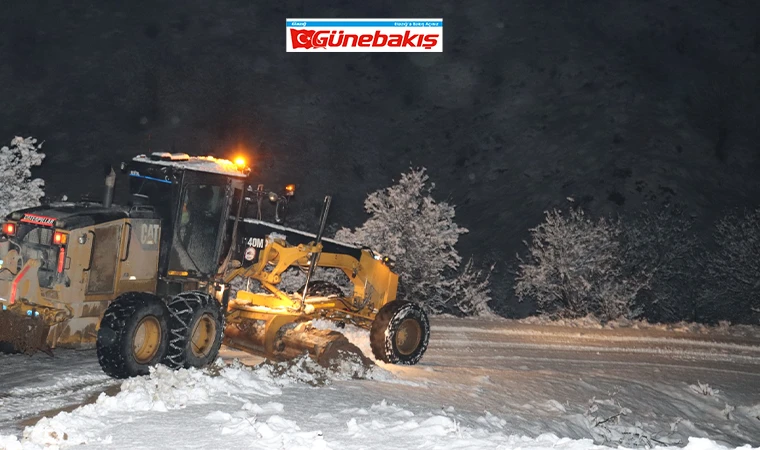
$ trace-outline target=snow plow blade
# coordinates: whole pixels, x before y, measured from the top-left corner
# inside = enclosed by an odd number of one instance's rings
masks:
[[[0,311],[0,353],[24,353],[30,355],[40,351],[52,356],[52,351],[47,343],[49,328],[45,323],[41,317],[36,317],[22,316],[9,311]]]
[[[365,356],[358,347],[348,341],[344,335],[336,331],[316,329],[312,327],[307,323],[299,323],[291,322],[278,327],[276,323],[276,317],[269,321],[255,320],[246,320],[225,326],[224,343],[228,346],[252,353],[276,361],[287,361],[307,354],[322,367],[329,368],[336,368],[348,360],[359,362],[367,369],[375,365],[373,361]]]

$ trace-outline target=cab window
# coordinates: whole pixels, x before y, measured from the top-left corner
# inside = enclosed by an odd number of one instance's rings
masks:
[[[197,184],[199,185],[188,185],[185,190],[180,205],[179,220],[175,228],[175,236],[170,264],[171,270],[195,271],[201,274],[212,274],[216,269],[215,251],[218,240],[218,234],[225,203],[225,187],[219,186]]]

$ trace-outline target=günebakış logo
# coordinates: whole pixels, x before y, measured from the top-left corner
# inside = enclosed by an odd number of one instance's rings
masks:
[[[286,51],[291,52],[317,51],[328,52],[443,52],[443,19],[286,19]]]

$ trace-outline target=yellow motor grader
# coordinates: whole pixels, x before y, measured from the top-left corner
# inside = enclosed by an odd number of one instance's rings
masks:
[[[398,280],[393,261],[369,249],[323,238],[331,198],[326,196],[316,234],[308,233],[280,225],[295,187],[289,184],[282,193],[265,192],[260,184],[254,189],[244,162],[172,153],[141,154],[120,166],[128,174],[131,199],[124,207],[112,204],[116,173],[109,170],[103,202],[53,203],[10,213],[3,222],[0,244],[0,349],[28,353],[60,347],[96,346],[101,368],[112,377],[123,378],[147,374],[152,365],[164,364],[174,368],[205,366],[215,360],[222,343],[276,360],[288,359],[307,353],[325,367],[350,353],[362,355],[341,333],[310,327],[312,319],[326,319],[341,324],[349,323],[369,330],[372,351],[376,360],[398,364],[417,364],[429,345],[429,319],[418,305],[396,299]],[[348,293],[335,284],[312,279],[318,266],[342,271],[353,288]],[[293,293],[278,288],[287,269],[305,272],[305,284]],[[276,204],[277,217],[274,223],[261,220],[262,198]],[[238,289],[234,286],[254,283],[258,290]],[[258,206],[258,216],[246,217],[253,206]]]

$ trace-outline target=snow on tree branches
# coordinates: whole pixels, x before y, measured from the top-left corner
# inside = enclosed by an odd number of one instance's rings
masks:
[[[522,300],[529,298],[535,300],[539,311],[562,317],[577,317],[592,314],[604,320],[635,317],[637,313],[633,309],[634,300],[640,290],[648,285],[649,277],[642,272],[627,273],[625,261],[625,251],[619,239],[622,232],[619,222],[610,221],[603,218],[596,221],[588,220],[581,209],[571,209],[567,215],[555,210],[546,213],[546,221],[531,230],[532,240],[528,247],[529,253],[525,260],[517,256],[520,262],[515,287],[516,295]]]
[[[637,271],[648,271],[652,276],[650,285],[639,293],[636,304],[643,309],[643,315],[649,320],[660,322],[675,322],[683,320],[700,321],[712,314],[711,310],[714,300],[705,296],[703,273],[708,262],[704,245],[697,236],[694,229],[694,221],[679,208],[670,206],[657,211],[646,210],[626,218],[623,228],[623,241],[626,251],[626,264],[630,273]]]
[[[717,223],[714,235],[717,247],[711,256],[711,263],[708,268],[710,283],[710,289],[715,297],[720,298],[726,317],[736,321],[746,321],[751,317],[760,317],[760,208],[741,215],[729,215]]]
[[[4,145],[0,150],[0,217],[4,217],[7,213],[20,209],[40,205],[40,200],[44,195],[44,181],[40,179],[31,179],[31,167],[40,166],[45,155],[39,152],[43,143],[37,144],[37,140],[31,137],[24,138],[16,137],[11,142],[10,147]]]
[[[399,297],[418,303],[430,312],[454,312],[462,314],[473,314],[488,310],[486,301],[490,300],[487,277],[483,280],[479,271],[474,270],[470,262],[463,273],[456,274],[462,260],[455,247],[461,234],[468,232],[466,228],[460,227],[454,222],[455,207],[445,202],[436,202],[431,194],[436,184],[430,183],[424,167],[402,174],[396,185],[370,193],[365,202],[365,209],[371,217],[361,226],[353,230],[342,228],[336,234],[336,239],[359,245],[365,245],[396,260],[396,270],[400,278]]]
[[[470,258],[456,278],[445,281],[442,295],[433,297],[429,303],[429,309],[433,311],[453,311],[469,316],[483,316],[493,314],[488,304],[491,298],[490,276],[495,266],[491,265],[487,273],[474,267],[474,260]]]

